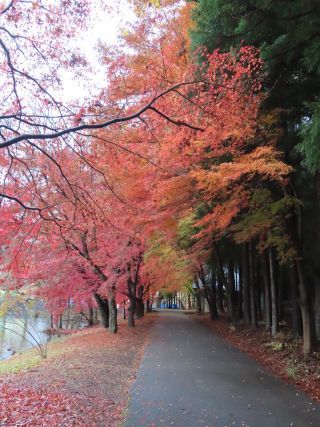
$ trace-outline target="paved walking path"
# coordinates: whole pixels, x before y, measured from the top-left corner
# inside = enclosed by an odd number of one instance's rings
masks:
[[[263,368],[252,359],[231,346],[204,326],[183,313],[174,313],[162,312],[159,316],[152,333],[152,340],[146,351],[143,362],[132,390],[126,427],[160,426],[193,427],[290,427],[320,426],[320,405],[316,404],[295,388],[264,372]]]

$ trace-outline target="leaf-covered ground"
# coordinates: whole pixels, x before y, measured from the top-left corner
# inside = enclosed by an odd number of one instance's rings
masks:
[[[228,323],[224,317],[211,321],[208,315],[201,316],[193,315],[194,318],[200,321],[222,337],[231,344],[251,356],[270,370],[274,374],[295,385],[311,396],[315,400],[320,401],[320,353],[313,353],[310,357],[306,358],[302,355],[302,344],[301,340],[293,340],[288,333],[284,331],[279,333],[276,337],[272,338],[270,334],[266,333],[263,327],[260,327],[255,330],[251,330],[241,325],[233,327]]]
[[[78,333],[65,339],[59,343],[55,343],[54,356],[49,358],[38,366],[32,367],[19,373],[0,377],[0,394],[1,398],[0,413],[0,426],[45,426],[56,427],[83,426],[87,427],[96,426],[119,426],[123,419],[128,397],[129,388],[136,374],[148,337],[148,332],[153,321],[154,315],[150,315],[138,322],[135,329],[128,329],[125,324],[120,324],[118,334],[112,335],[102,328],[93,328]]]

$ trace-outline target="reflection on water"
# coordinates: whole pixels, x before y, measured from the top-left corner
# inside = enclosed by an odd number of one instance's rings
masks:
[[[16,353],[19,353],[30,348],[34,347],[38,344],[44,344],[52,339],[56,339],[56,334],[53,337],[45,332],[51,328],[51,318],[50,313],[46,310],[42,301],[18,295],[7,294],[7,296],[0,296],[0,359],[6,359]],[[87,323],[82,315],[75,313],[69,303],[61,319],[61,325],[67,329],[78,329],[87,326]]]
[[[33,300],[31,304],[17,303],[14,308],[10,308],[6,311],[1,313],[0,318],[0,360],[5,359],[16,353],[29,349],[39,344],[44,344],[51,340],[51,335],[47,334],[46,330],[50,328],[51,322],[50,315],[45,309],[42,301]],[[69,329],[80,328],[86,325],[81,317],[77,316],[69,318],[69,312],[67,316],[67,321],[65,326]],[[0,306],[5,300],[0,297]]]

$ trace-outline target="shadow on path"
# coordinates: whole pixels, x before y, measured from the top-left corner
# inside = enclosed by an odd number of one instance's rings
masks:
[[[231,346],[207,328],[181,312],[160,312],[152,333],[151,342],[147,348],[139,373],[131,391],[131,400],[125,427],[162,426],[191,427],[270,427],[290,427],[320,426],[320,405],[312,401],[301,392],[268,373],[252,359]]]

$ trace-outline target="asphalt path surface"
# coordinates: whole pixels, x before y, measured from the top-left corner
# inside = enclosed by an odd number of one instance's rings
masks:
[[[152,339],[146,350],[144,358],[131,392],[131,397],[125,427],[161,426],[192,427],[272,427],[302,427],[309,426],[320,427],[320,406],[294,387],[268,373],[250,357],[231,346],[203,325],[185,314],[177,312],[160,312],[152,332]]]

